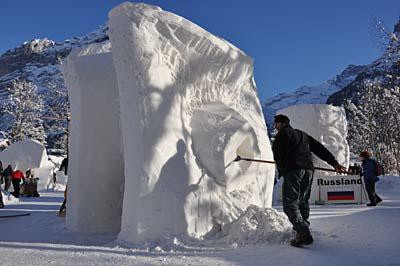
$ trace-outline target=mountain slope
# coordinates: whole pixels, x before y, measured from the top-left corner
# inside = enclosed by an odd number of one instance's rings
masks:
[[[326,103],[327,100],[331,95],[340,90],[355,80],[357,76],[367,68],[366,66],[349,65],[342,73],[327,81],[319,85],[313,86],[302,86],[293,92],[289,92],[281,93],[271,98],[267,99],[263,107],[264,114],[269,125],[272,125],[272,121],[276,111],[287,107],[291,105],[306,104],[315,104]]]
[[[46,39],[37,39],[26,42],[20,46],[7,51],[0,56],[0,106],[10,100],[10,94],[7,88],[11,86],[12,82],[16,80],[25,80],[31,82],[37,86],[37,92],[43,99],[44,103],[44,107],[40,114],[44,123],[47,137],[46,139],[48,148],[58,148],[65,149],[66,141],[62,141],[60,145],[60,140],[65,139],[67,125],[68,109],[68,103],[67,90],[65,86],[60,68],[61,60],[65,58],[70,52],[74,48],[85,46],[89,44],[102,42],[108,40],[107,32],[107,27],[102,25],[99,29],[81,37],[77,37],[61,42],[57,42]],[[10,132],[10,119],[4,118],[2,113],[0,125],[0,131]]]
[[[302,86],[293,92],[281,93],[266,100],[263,106],[263,110],[268,124],[271,125],[274,116],[277,110],[293,105],[302,104],[308,104],[327,103],[340,106],[347,98],[356,103],[358,102],[358,96],[364,84],[373,80],[389,80],[398,74],[400,70],[400,20],[395,26],[391,37],[392,39],[388,47],[381,56],[370,64],[363,66],[349,65],[343,72],[331,79],[317,86]],[[393,82],[399,83],[398,80]]]

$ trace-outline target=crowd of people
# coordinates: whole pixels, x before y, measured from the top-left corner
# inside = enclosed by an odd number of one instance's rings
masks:
[[[15,197],[18,198],[20,197],[20,193],[21,185],[29,180],[33,183],[34,177],[32,172],[29,168],[24,174],[21,170],[17,169],[13,169],[12,165],[9,164],[4,170],[3,165],[1,161],[0,162],[0,184],[5,186],[4,187],[4,192],[8,192],[12,184],[13,188],[13,192],[10,193]],[[4,204],[2,195],[0,192],[0,208],[4,208]],[[34,194],[36,195],[31,195],[34,196],[39,196],[38,195]]]
[[[8,164],[4,170],[2,161],[0,161],[0,189],[8,194],[12,183],[13,191],[9,193],[18,199],[21,195],[21,185],[23,188],[23,195],[28,196],[38,197],[40,196],[37,190],[37,182],[38,178],[35,178],[32,170],[28,169],[25,173],[19,169],[13,169],[12,165]],[[62,162],[59,170],[64,172],[67,176],[68,159],[64,158]],[[3,197],[2,193],[0,193],[0,208],[4,208],[4,204]],[[65,204],[64,202],[62,209],[65,212]]]

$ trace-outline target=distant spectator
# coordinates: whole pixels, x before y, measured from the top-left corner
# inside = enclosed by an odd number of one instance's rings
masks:
[[[25,177],[23,172],[19,170],[15,170],[17,171],[12,172],[11,179],[14,188],[14,192],[12,193],[17,199],[20,195],[20,184],[24,179]]]
[[[3,184],[4,183],[3,174],[3,165],[1,161],[0,162],[0,184]]]
[[[67,216],[66,215],[66,210],[67,194],[67,185],[66,188],[64,192],[64,199],[62,205],[60,207],[59,211],[58,216],[63,217]]]
[[[3,170],[4,186],[4,190],[7,191],[8,191],[8,190],[11,185],[11,178],[13,170],[11,165],[8,165],[4,171]]]
[[[68,157],[67,157],[63,159],[60,166],[60,171],[63,171],[65,175],[68,175]]]
[[[66,209],[67,195],[67,185],[66,188],[64,192],[64,199],[62,204],[59,210],[59,214],[57,214],[61,217],[65,217],[66,213]],[[65,157],[62,162],[60,167],[60,171],[64,171],[64,174],[67,175],[68,175],[68,157]]]
[[[361,166],[356,163],[355,162],[353,166],[349,166],[348,173],[350,175],[360,175],[362,174],[362,170]]]
[[[377,164],[375,160],[371,159],[371,154],[366,150],[361,152],[359,156],[361,161],[362,161],[362,175],[364,178],[365,185],[370,202],[366,205],[369,206],[375,206],[379,203],[383,201],[382,200],[378,195],[375,190],[375,184],[379,179],[376,174],[376,170]]]
[[[3,174],[3,166],[1,160],[0,163],[0,183],[1,185],[4,181]],[[2,194],[0,190],[0,208],[4,208],[4,204]]]
[[[0,190],[0,208],[4,208],[4,203],[3,200],[2,193]]]

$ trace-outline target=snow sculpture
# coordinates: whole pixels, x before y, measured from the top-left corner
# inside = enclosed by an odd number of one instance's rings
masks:
[[[72,230],[92,233],[113,232],[119,232],[122,209],[122,200],[124,180],[123,164],[124,162],[121,147],[121,135],[119,123],[119,98],[117,82],[110,49],[110,42],[91,46],[71,52],[62,67],[65,81],[69,89],[69,97],[71,112],[71,118],[69,136],[69,172],[67,215],[66,223],[68,228]]]
[[[28,139],[26,140],[19,141],[12,144],[3,150],[0,154],[0,160],[5,168],[10,164],[14,170],[18,169],[24,172],[29,169],[31,169],[31,173],[35,178],[39,178],[38,185],[38,189],[44,188],[46,184],[51,178],[52,181],[52,174],[54,166],[53,163],[50,162],[44,145],[37,141],[32,139]]]
[[[167,235],[185,234],[192,236],[200,236],[211,230],[214,225],[223,225],[239,215],[241,211],[251,204],[263,207],[271,206],[274,169],[273,165],[242,162],[229,164],[239,154],[246,157],[272,159],[272,154],[254,81],[252,59],[234,46],[181,17],[153,6],[143,4],[123,3],[109,12],[110,24],[109,33],[120,95],[121,123],[125,164],[125,187],[120,240],[130,242],[161,238]]]
[[[0,153],[0,160],[3,164],[3,168],[7,167],[8,163],[12,165],[13,169],[18,169],[24,172],[28,169],[38,168],[43,167],[50,165],[45,147],[39,142],[35,140],[29,139],[28,140],[24,140],[13,143],[1,152]]]
[[[150,5],[125,3],[110,11],[109,35],[111,42],[94,45],[72,52],[63,65],[64,78],[69,89],[71,107],[69,181],[67,225],[70,229],[87,232],[118,232],[121,241],[130,243],[181,234],[197,237],[205,234],[215,227],[223,226],[236,218],[251,204],[261,207],[271,207],[274,170],[274,166],[243,161],[233,162],[237,155],[252,158],[272,159],[272,153],[253,78],[253,60],[235,47],[183,18]],[[120,147],[123,143],[123,155]]]
[[[277,114],[283,114],[289,117],[292,127],[297,128],[304,131],[327,147],[328,149],[343,166],[348,167],[350,154],[349,147],[346,137],[347,137],[347,121],[344,109],[340,107],[336,107],[331,105],[321,104],[307,104],[303,105],[296,105],[283,109],[277,111]],[[315,166],[327,168],[333,168],[326,163],[318,158],[314,157],[314,162]]]

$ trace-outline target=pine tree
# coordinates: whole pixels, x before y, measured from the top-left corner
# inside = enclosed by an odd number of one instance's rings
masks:
[[[395,62],[393,66],[382,68],[375,78],[366,79],[361,85],[359,85],[356,102],[346,101],[343,106],[348,117],[348,141],[352,152],[356,154],[365,149],[371,150],[374,156],[383,164],[388,173],[400,173],[400,70],[400,20],[396,25],[393,32],[390,32],[380,19],[375,19],[373,26],[374,30],[375,39],[385,51],[386,62]]]
[[[348,100],[345,102],[344,107],[349,118],[348,139],[351,149],[355,154],[365,149],[369,149],[378,160],[383,163],[386,169],[390,173],[400,173],[400,87],[392,84],[393,75],[384,82],[378,80],[367,83],[359,94],[357,106]]]
[[[2,118],[7,117],[7,119],[11,121],[11,126],[7,132],[12,142],[23,140],[28,138],[37,140],[44,144],[45,144],[45,133],[42,119],[40,118],[43,107],[43,101],[39,94],[36,93],[37,88],[33,83],[23,80],[14,80],[10,86],[6,89],[9,94],[10,99],[1,108]]]
[[[54,149],[60,149],[66,152],[68,143],[68,125],[70,114],[68,97],[66,89],[54,83],[50,83],[46,85],[48,89],[47,92],[46,97],[48,100],[44,113],[43,119],[45,123],[44,124],[45,129],[47,133],[47,137],[46,141],[49,146]]]

